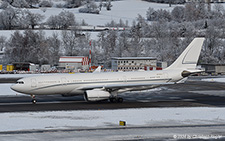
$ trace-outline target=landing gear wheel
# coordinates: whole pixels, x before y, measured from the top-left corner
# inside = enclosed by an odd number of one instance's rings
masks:
[[[34,104],[36,104],[37,100],[36,102],[35,95],[31,94],[32,101],[30,101]]]
[[[36,99],[32,99],[32,103],[35,104],[36,104],[37,100],[36,102]]]
[[[118,103],[122,103],[123,102],[123,98],[118,98],[117,101]]]
[[[109,99],[111,103],[116,103],[117,99],[113,97]]]
[[[123,98],[119,98],[113,97],[109,99],[111,103],[122,103],[123,102]]]

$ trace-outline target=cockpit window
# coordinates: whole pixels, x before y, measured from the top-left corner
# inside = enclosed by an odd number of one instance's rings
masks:
[[[22,81],[17,81],[17,84],[24,84],[24,82]]]

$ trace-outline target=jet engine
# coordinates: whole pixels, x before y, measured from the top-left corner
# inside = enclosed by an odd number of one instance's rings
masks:
[[[110,95],[110,93],[101,89],[95,89],[91,90],[88,90],[86,91],[84,97],[85,95],[85,100],[88,101],[100,101],[109,99]]]

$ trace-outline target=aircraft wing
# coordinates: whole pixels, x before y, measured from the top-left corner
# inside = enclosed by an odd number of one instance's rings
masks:
[[[78,88],[80,90],[85,90],[100,89],[106,89],[113,90],[118,89],[116,90],[121,89],[129,88],[144,87],[157,86],[162,85],[166,85],[175,84],[175,82],[165,82],[163,83],[154,83],[142,84],[144,83],[137,84],[139,83],[135,84],[114,84],[100,85],[96,85],[86,86]]]

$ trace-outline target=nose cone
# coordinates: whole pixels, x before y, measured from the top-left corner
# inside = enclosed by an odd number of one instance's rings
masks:
[[[19,92],[18,89],[18,88],[17,84],[13,84],[10,88],[15,91]]]
[[[24,86],[23,86],[19,84],[15,84],[10,87],[10,88],[15,91],[21,93],[27,93],[23,90],[25,90]]]

